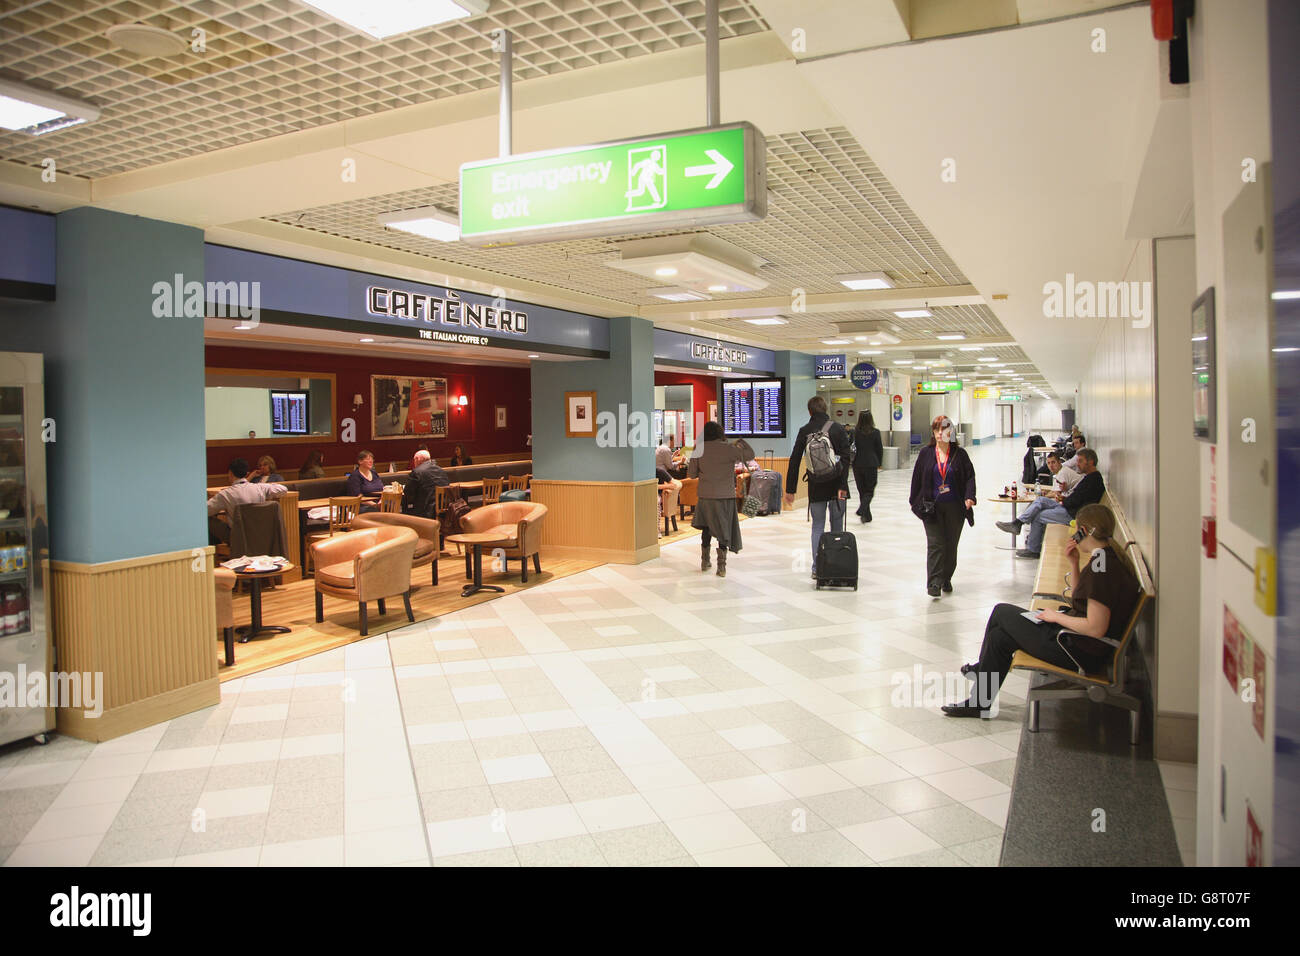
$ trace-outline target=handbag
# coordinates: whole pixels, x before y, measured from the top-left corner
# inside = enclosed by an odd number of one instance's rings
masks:
[[[753,517],[757,516],[761,507],[761,503],[759,499],[752,495],[746,495],[743,499],[740,512],[748,517]]]
[[[915,514],[924,521],[932,518],[935,514],[935,504],[933,500],[922,498],[918,502],[915,508],[913,509]]]

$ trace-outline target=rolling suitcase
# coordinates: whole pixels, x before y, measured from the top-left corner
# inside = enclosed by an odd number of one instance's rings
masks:
[[[759,503],[758,514],[763,515],[779,513],[781,509],[782,479],[778,472],[770,470],[759,470],[750,475],[749,494],[757,499]]]
[[[858,560],[855,536],[849,532],[828,532],[823,533],[819,541],[816,562],[816,588],[820,590],[823,586],[834,587],[852,587],[856,592],[858,580]]]

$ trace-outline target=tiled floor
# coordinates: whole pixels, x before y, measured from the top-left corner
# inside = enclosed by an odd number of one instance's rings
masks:
[[[989,609],[1000,600],[1024,602],[1034,566],[993,548],[1007,538],[992,527],[995,506],[981,500],[976,527],[964,533],[954,594],[931,600],[924,592],[924,534],[906,506],[909,472],[883,472],[869,525],[854,524],[862,566],[859,591],[815,592],[808,575],[807,528],[803,511],[745,522],[743,552],[730,558],[726,580],[700,573],[695,539],[669,545],[658,560],[638,566],[607,566],[224,685],[221,705],[97,746],[69,739],[0,752],[0,862],[17,864],[301,865],[993,865],[998,859],[1020,732],[1025,682],[1013,677],[993,720],[952,720],[937,712],[942,683],[898,701],[898,682],[951,674],[977,651]],[[971,449],[986,492],[1019,471],[1019,441]]]
[[[1172,818],[1178,848],[1185,866],[1196,866],[1196,812],[1197,794],[1196,789],[1197,765],[1159,760],[1158,764]]]

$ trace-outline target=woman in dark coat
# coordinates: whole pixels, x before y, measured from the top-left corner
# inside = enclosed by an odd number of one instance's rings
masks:
[[[742,451],[726,441],[722,426],[713,420],[705,423],[701,439],[688,462],[688,477],[700,479],[697,486],[698,500],[691,526],[702,531],[701,556],[701,572],[710,569],[710,538],[717,538],[717,576],[725,577],[727,551],[740,552],[741,538],[737,512],[735,466],[743,457]]]
[[[870,506],[874,494],[883,457],[883,445],[880,431],[875,426],[871,411],[864,411],[858,419],[854,437],[856,451],[853,464],[853,472],[860,499],[860,504],[856,512],[862,524],[872,521]]]
[[[955,443],[955,426],[947,416],[940,415],[932,422],[932,439],[919,453],[914,469],[909,500],[912,511],[923,520],[927,538],[927,593],[933,598],[951,590],[963,520],[973,524],[973,509],[976,503],[975,471],[967,453]]]

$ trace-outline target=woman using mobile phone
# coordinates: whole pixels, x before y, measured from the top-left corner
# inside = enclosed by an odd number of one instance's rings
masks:
[[[1015,651],[1024,650],[1042,661],[1075,671],[1082,667],[1086,673],[1105,673],[1128,624],[1138,599],[1139,581],[1123,555],[1112,544],[1116,518],[1104,505],[1094,504],[1081,507],[1076,519],[1078,532],[1066,546],[1071,568],[1071,581],[1075,582],[1069,611],[1046,610],[1033,614],[1012,604],[999,604],[990,615],[978,662],[963,665],[961,672],[976,683],[968,700],[941,707],[945,714],[956,717],[977,717],[988,711],[1007,675]]]

